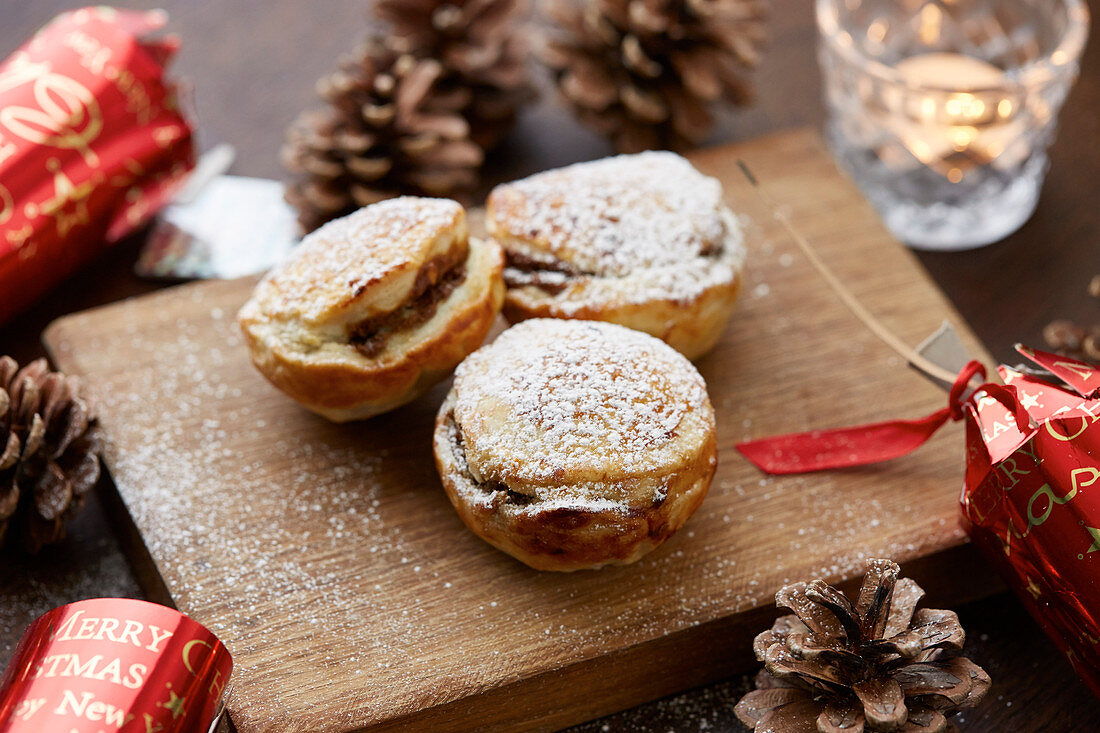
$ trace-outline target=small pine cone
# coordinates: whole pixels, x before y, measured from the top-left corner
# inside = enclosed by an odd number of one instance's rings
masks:
[[[304,111],[289,128],[281,156],[283,166],[299,177],[289,185],[285,197],[299,212],[299,220],[305,232],[311,231],[325,222],[365,205],[401,194],[459,195],[475,186],[484,156],[483,148],[470,139],[470,127],[461,113],[466,96],[436,86],[442,72],[441,63],[402,52],[386,39],[370,39],[342,62],[340,70],[318,81],[318,94],[330,105],[324,109]]]
[[[542,48],[543,58],[553,72],[560,91],[582,122],[609,138],[620,153],[656,148],[682,149],[699,143],[713,126],[712,109],[720,103],[740,105],[750,102],[753,93],[743,74],[757,64],[765,38],[766,2],[756,0],[549,0],[548,15],[557,30]]]
[[[868,570],[855,603],[821,580],[784,586],[776,595],[776,604],[796,612],[779,618],[771,629],[755,637],[754,653],[766,665],[756,679],[757,689],[742,697],[734,712],[743,723],[759,732],[792,733],[803,731],[901,731],[905,733],[936,733],[950,729],[947,717],[962,708],[976,706],[991,685],[987,673],[968,659],[960,657],[965,635],[954,612],[944,610],[914,609],[924,592],[914,581],[898,578],[899,567],[889,560],[869,560]]]
[[[513,126],[519,109],[536,98],[528,67],[529,34],[521,21],[528,4],[522,0],[378,0],[373,7],[375,16],[390,23],[393,29],[392,42],[406,52],[421,58],[436,59],[441,65],[438,89],[463,99],[458,112],[468,121],[471,139],[486,151],[495,147]]]
[[[64,536],[64,522],[78,512],[100,476],[99,449],[94,418],[87,403],[79,396],[77,380],[49,370],[44,359],[37,360],[20,370],[16,361],[0,356],[0,541],[17,542],[28,552],[37,552],[44,545],[58,541]]]
[[[1062,318],[1050,322],[1043,330],[1042,335],[1044,341],[1049,348],[1061,354],[1100,365],[1100,322],[1087,327]],[[1087,287],[1087,292],[1091,297],[1100,299],[1100,274],[1092,277]]]
[[[1084,329],[1067,320],[1054,320],[1043,329],[1043,339],[1049,347],[1057,351],[1075,352],[1080,350],[1085,334]]]

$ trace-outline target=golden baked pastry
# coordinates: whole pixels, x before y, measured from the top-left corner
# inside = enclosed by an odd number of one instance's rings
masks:
[[[669,538],[699,506],[707,492],[717,466],[714,413],[702,377],[685,357],[651,336],[613,324],[589,321],[534,319],[516,325],[468,357],[456,370],[454,384],[438,413],[434,438],[435,458],[445,491],[466,525],[485,540],[535,569],[567,571],[633,562]]]
[[[451,200],[403,197],[374,204],[331,222],[307,236],[284,263],[266,275],[237,316],[255,365],[274,385],[311,410],[337,422],[370,417],[405,404],[448,375],[459,362],[482,343],[503,301],[502,253],[495,243],[468,238],[464,209]]]
[[[634,155],[623,155],[549,171],[494,188],[487,203],[487,231],[506,251],[504,315],[512,322],[534,317],[612,321],[654,335],[694,360],[714,346],[732,310],[741,285],[745,251],[741,224],[723,202],[720,182],[697,172],[687,160],[671,152],[650,152]]]

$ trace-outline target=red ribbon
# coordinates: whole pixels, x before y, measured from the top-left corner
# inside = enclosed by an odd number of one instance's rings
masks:
[[[965,405],[974,401],[974,394],[980,392],[997,400],[1007,407],[1023,433],[1030,431],[1030,418],[1016,398],[1015,388],[985,382],[968,397],[965,396],[970,382],[977,374],[984,381],[987,369],[979,362],[971,361],[959,373],[950,391],[948,406],[920,419],[888,421],[866,425],[783,435],[739,443],[736,448],[751,462],[765,473],[778,475],[804,473],[870,464],[889,460],[909,454],[928,440],[947,420],[960,421],[965,415]]]

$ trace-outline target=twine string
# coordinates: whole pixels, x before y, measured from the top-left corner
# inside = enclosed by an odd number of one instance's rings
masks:
[[[742,159],[736,163],[745,177],[772,215],[783,227],[805,256],[847,308],[876,336],[914,367],[932,377],[952,385],[957,375],[932,362],[907,344],[891,331],[866,308],[821,259],[805,237],[792,224],[789,217],[761,187],[756,177]]]

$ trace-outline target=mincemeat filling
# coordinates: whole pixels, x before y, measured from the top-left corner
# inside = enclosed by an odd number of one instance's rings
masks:
[[[466,275],[465,261],[468,251],[467,247],[454,247],[451,252],[431,259],[420,268],[408,298],[393,311],[363,320],[349,330],[349,343],[366,357],[373,358],[383,351],[390,337],[395,333],[419,326],[431,319],[438,309],[439,304],[448,298],[465,279]]]
[[[583,276],[594,276],[559,260],[549,262],[531,257],[523,253],[506,251],[506,264],[503,275],[506,285],[511,288],[533,286],[551,295],[555,295],[565,290],[569,285],[572,278]],[[710,258],[715,258],[721,255],[723,248],[720,242],[705,243],[698,256]]]

